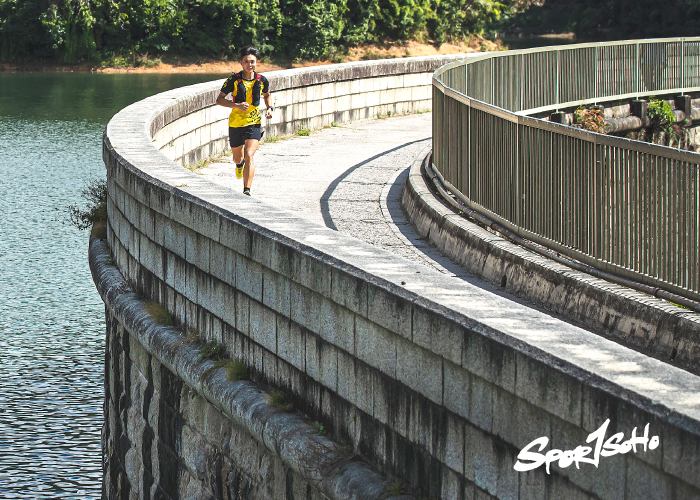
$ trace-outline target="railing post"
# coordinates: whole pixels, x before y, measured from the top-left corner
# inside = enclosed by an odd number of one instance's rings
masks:
[[[595,55],[594,76],[594,95],[597,100],[598,94],[598,69],[599,53],[600,47],[596,45],[595,50]]]
[[[520,95],[521,93],[520,109],[517,111],[521,111],[524,109],[525,103],[525,54],[520,54],[521,61],[520,84]]]
[[[635,63],[636,71],[636,77],[635,88],[638,100],[640,93],[640,46],[638,42],[636,44],[636,65]]]
[[[464,67],[464,83],[465,81],[464,89],[464,93],[465,95],[469,95],[468,76],[469,72],[468,70],[469,66],[467,63]]]
[[[467,108],[467,115],[468,133],[467,164],[467,179],[465,184],[467,187],[467,191],[466,195],[470,200],[472,199],[471,188],[471,179],[472,175],[471,162],[472,139],[471,114],[471,100]]]
[[[515,147],[516,151],[515,166],[516,171],[514,176],[515,180],[515,194],[516,216],[515,224],[519,229],[521,226],[521,204],[522,204],[520,191],[521,189],[521,162],[520,147],[521,143],[520,138],[521,124],[522,118],[518,117],[515,123],[516,131],[516,142]]]
[[[561,51],[557,49],[556,54],[556,71],[555,94],[555,103],[557,106],[557,111],[559,110],[558,106],[560,103],[559,87],[560,75],[560,67]]]
[[[494,58],[490,58],[490,97],[489,104],[493,105],[494,101]]]
[[[684,61],[685,49],[685,39],[681,37],[681,43],[680,47],[681,53],[680,53],[681,75],[681,87],[686,87],[685,78],[685,65]],[[684,92],[682,92],[682,95],[684,95]]]

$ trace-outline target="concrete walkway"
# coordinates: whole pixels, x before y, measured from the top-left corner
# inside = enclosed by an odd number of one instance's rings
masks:
[[[256,156],[256,172],[251,192],[253,196],[309,219],[450,275],[478,282],[420,239],[406,219],[399,205],[399,197],[410,165],[417,155],[431,145],[431,113],[365,121],[317,131],[306,137],[298,136],[261,144]],[[230,155],[222,162],[213,163],[198,172],[214,182],[242,192],[242,180],[236,178],[233,164]]]

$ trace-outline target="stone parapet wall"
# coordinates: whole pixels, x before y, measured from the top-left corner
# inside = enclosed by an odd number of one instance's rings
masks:
[[[402,193],[401,204],[419,235],[468,272],[508,293],[591,331],[614,339],[622,344],[696,374],[700,374],[700,314],[679,307],[669,302],[586,273],[550,259],[514,243],[458,214],[433,192],[425,182],[431,176],[425,171],[431,155],[415,160]]]
[[[263,121],[263,128],[268,137],[290,135],[301,129],[315,129],[363,119],[427,111],[431,110],[431,77],[440,62],[449,62],[463,56],[442,56],[438,58],[411,58],[365,62],[277,71],[265,73],[270,83],[275,110],[272,119]],[[189,165],[222,152],[228,145],[228,130],[227,121],[230,109],[214,105],[224,80],[199,85],[192,98],[198,101],[202,98],[207,106],[193,111],[164,125],[153,133],[154,144],[166,155],[181,164]]]
[[[152,139],[162,127],[210,105],[211,85],[204,84],[155,96],[122,110],[107,126],[103,147],[108,180],[108,242],[119,270],[138,293],[167,307],[180,330],[196,329],[204,339],[221,343],[230,357],[246,362],[256,382],[285,389],[295,409],[324,425],[334,442],[347,444],[375,469],[400,478],[418,496],[450,499],[495,498],[578,498],[615,499],[654,498],[693,498],[700,495],[700,382],[697,377],[472,285],[451,278],[202,179],[167,158]],[[608,418],[612,419],[608,435],[650,425],[652,434],[661,436],[658,450],[603,458],[598,469],[590,465],[517,473],[513,468],[519,451],[534,439],[546,435],[555,449],[575,449]],[[297,70],[293,77],[310,84],[324,79],[316,68],[307,75]],[[156,343],[145,347],[154,358],[166,357],[168,350]],[[215,406],[222,405],[219,392],[197,393]],[[128,435],[115,429],[112,441],[129,442]],[[262,439],[258,441],[280,457],[281,450]],[[104,293],[108,311],[115,311],[114,299]],[[150,333],[130,332],[131,338],[151,339]],[[172,373],[186,373],[186,367],[173,366]]]

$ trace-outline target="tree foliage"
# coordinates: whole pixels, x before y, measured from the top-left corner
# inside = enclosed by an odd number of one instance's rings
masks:
[[[587,41],[597,41],[648,38],[694,36],[700,35],[700,2],[694,0],[550,0],[516,0],[498,25],[493,28],[500,32],[536,34],[574,32],[578,40]]]
[[[581,19],[573,26],[577,36],[586,39],[616,40],[621,39],[693,36],[700,34],[700,3],[695,0],[654,1],[648,0],[589,0],[581,12]]]
[[[255,44],[265,53],[294,58],[320,58],[341,48],[358,44],[417,38],[443,41],[481,32],[488,23],[499,18],[503,5],[497,0],[335,0],[110,0],[0,0],[0,60],[48,58],[69,62],[80,61],[96,61],[124,53],[161,55],[165,53],[214,57],[233,56],[242,45]]]

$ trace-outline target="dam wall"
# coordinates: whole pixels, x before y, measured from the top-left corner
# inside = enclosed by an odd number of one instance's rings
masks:
[[[408,58],[388,61],[384,60],[285,70],[265,74],[271,85],[274,110],[272,119],[263,121],[263,129],[268,137],[282,137],[303,129],[316,129],[364,119],[430,111],[432,99],[431,80],[436,61],[450,62],[456,60],[456,56],[441,56],[437,58]],[[152,121],[150,127],[153,140],[157,148],[170,158],[183,165],[193,165],[228,148],[228,108],[213,105],[220,92],[223,81],[193,87],[190,95],[180,97],[174,109],[166,110]],[[170,113],[176,113],[177,119]]]
[[[125,108],[106,126],[103,147],[108,189],[108,238],[91,242],[90,261],[94,279],[106,306],[107,326],[105,429],[105,498],[314,498],[575,499],[697,498],[700,494],[700,385],[697,377],[520,304],[406,260],[262,202],[208,182],[177,164],[192,164],[225,148],[225,109],[213,107],[221,81],[168,91]],[[429,109],[430,73],[449,58],[409,58],[268,73],[281,112],[265,129],[271,136],[392,112]],[[622,432],[625,438],[649,424],[650,436],[659,436],[659,447],[601,457],[597,467],[587,463],[517,472],[514,468],[519,452],[536,438],[547,437],[551,448],[574,450],[609,419],[606,437]],[[189,336],[223,346],[226,359],[243,361],[252,380],[231,382],[215,362],[205,360]],[[151,300],[171,314],[174,325],[158,324]],[[276,406],[269,394],[283,391],[286,404]],[[363,100],[362,93],[382,94],[384,100]],[[410,92],[398,90],[398,84],[412,86]]]

